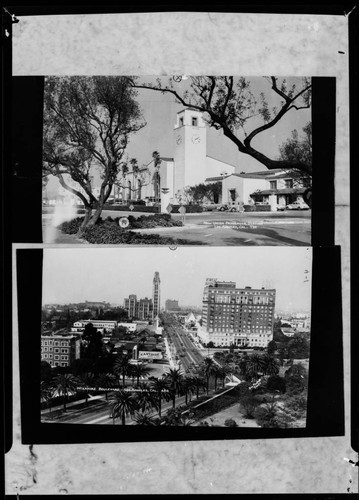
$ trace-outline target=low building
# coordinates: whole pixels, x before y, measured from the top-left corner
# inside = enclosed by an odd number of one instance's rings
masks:
[[[136,331],[137,327],[137,323],[120,322],[116,325],[119,327],[123,327],[127,329],[128,331],[132,333]]]
[[[272,211],[278,210],[295,201],[304,202],[302,194],[306,191],[302,181],[286,170],[277,169],[247,173],[233,173],[223,178],[222,185],[222,203],[235,204],[253,204],[257,203],[270,205]],[[205,182],[213,182],[214,178],[208,178]]]
[[[73,361],[80,358],[80,348],[81,340],[76,336],[64,336],[60,335],[46,336],[41,335],[41,360],[49,363],[53,367],[59,366],[62,367],[70,366]]]
[[[72,331],[75,331],[80,332],[84,330],[87,324],[92,324],[94,328],[99,329],[97,330],[102,330],[106,329],[106,331],[110,331],[114,330],[117,326],[117,321],[107,320],[80,320],[73,323]]]

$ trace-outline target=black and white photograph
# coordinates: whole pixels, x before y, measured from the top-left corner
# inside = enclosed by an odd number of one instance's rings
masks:
[[[244,11],[197,11],[195,5],[168,6],[154,3],[144,10],[127,6],[9,6],[4,9],[4,53],[7,90],[4,102],[4,220],[8,243],[5,248],[4,347],[6,454],[6,495],[68,495],[72,496],[155,495],[339,494],[357,492],[357,423],[354,319],[351,312],[350,165],[355,164],[356,74],[349,70],[357,51],[353,22],[358,13],[342,6],[274,6],[244,6]]]
[[[235,246],[311,245],[312,154],[311,77],[186,76],[174,75],[169,77],[92,76],[46,77],[44,91],[43,158],[43,243],[78,244],[115,244]]]
[[[225,249],[224,248],[170,248],[92,249],[44,249],[41,346],[41,421],[49,423],[116,425],[294,428],[306,427],[311,319],[312,248]]]

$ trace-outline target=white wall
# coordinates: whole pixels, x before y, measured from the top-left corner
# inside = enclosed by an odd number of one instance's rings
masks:
[[[206,177],[215,177],[220,176],[222,172],[226,172],[228,176],[229,175],[235,172],[235,167],[226,163],[216,159],[209,156],[206,156]]]

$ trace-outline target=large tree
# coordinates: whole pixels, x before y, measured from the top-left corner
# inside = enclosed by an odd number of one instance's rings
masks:
[[[284,161],[299,162],[312,165],[312,123],[308,122],[302,129],[302,135],[299,135],[296,129],[291,132],[291,137],[284,142],[280,147],[280,154],[279,159]],[[301,187],[310,188],[312,182],[311,175],[300,170],[293,169],[289,172],[294,179],[294,187]],[[310,202],[308,191],[308,188],[304,194],[305,201]]]
[[[239,152],[251,156],[270,170],[278,168],[285,169],[293,169],[311,177],[312,173],[312,166],[310,158],[282,158],[276,159],[270,158],[253,144],[253,140],[260,134],[272,128],[289,112],[309,108],[311,104],[311,82],[309,78],[303,78],[299,84],[289,84],[286,79],[273,76],[265,77],[268,83],[268,92],[261,92],[257,96],[249,79],[243,77],[223,76],[197,76],[190,78],[190,88],[184,91],[180,78],[170,78],[165,82],[158,78],[155,84],[151,83],[141,83],[136,79],[130,80],[133,86],[137,88],[146,88],[174,95],[176,101],[185,107],[203,112],[208,124],[218,130],[222,130],[224,135],[237,146]],[[270,104],[275,97],[275,103]]]
[[[122,167],[124,155],[131,135],[141,129],[145,124],[142,119],[141,111],[136,99],[136,92],[126,77],[81,77],[48,77],[45,82],[44,107],[43,171],[45,176],[52,175],[57,177],[62,187],[78,197],[84,205],[86,210],[82,228],[96,224],[101,214],[103,207],[111,192],[113,186]],[[101,182],[98,195],[94,193],[93,177],[96,169],[100,176]]]

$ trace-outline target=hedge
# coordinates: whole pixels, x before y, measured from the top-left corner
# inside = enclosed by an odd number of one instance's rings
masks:
[[[183,205],[186,209],[186,213],[202,213],[203,211],[203,207],[200,205]],[[171,214],[172,213],[180,213],[179,210],[182,205],[175,205],[171,204],[172,208]]]
[[[157,235],[142,235],[119,227],[118,224],[113,221],[106,220],[92,227],[85,228],[82,234],[83,238],[86,239],[89,243],[98,244],[174,244],[174,240],[171,238],[162,238]]]
[[[160,207],[158,206],[148,206],[140,204],[134,205],[136,204],[133,204],[135,208],[134,207],[133,211],[140,212],[159,213],[160,211]],[[104,210],[117,211],[121,212],[124,211],[131,211],[129,207],[129,205],[114,205],[106,204],[103,209]]]
[[[182,221],[173,219],[171,218],[170,214],[155,214],[155,215],[135,217],[130,215],[128,218],[129,220],[129,228],[137,229],[146,228],[166,227],[183,226]]]
[[[271,207],[268,203],[268,205],[244,205],[244,211],[247,212],[256,212],[271,211]]]
[[[68,234],[77,234],[80,228],[83,218],[81,217],[77,217],[77,218],[61,223],[58,227],[63,233]]]
[[[90,243],[97,244],[134,244],[165,245],[199,245],[204,243],[182,239],[176,239],[168,237],[162,237],[157,234],[146,234],[135,233],[129,229],[133,228],[164,227],[183,226],[181,221],[172,220],[170,214],[158,214],[151,216],[142,216],[137,219],[133,216],[129,216],[130,226],[125,229],[120,227],[118,223],[119,218],[112,219],[111,216],[104,220],[100,218],[96,225],[84,229],[81,234],[81,237]],[[61,231],[67,234],[78,234],[83,218],[75,218],[70,221],[62,223],[58,227]]]

